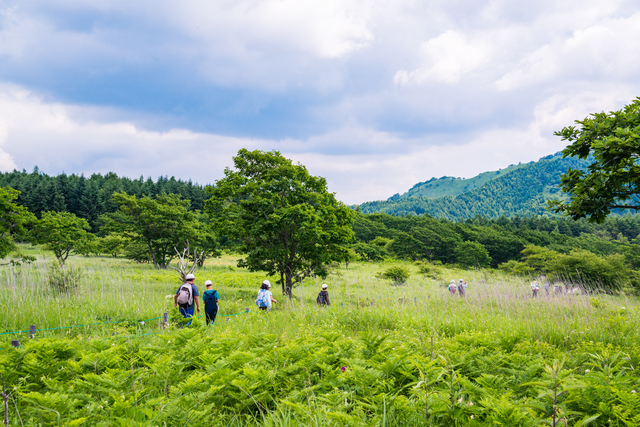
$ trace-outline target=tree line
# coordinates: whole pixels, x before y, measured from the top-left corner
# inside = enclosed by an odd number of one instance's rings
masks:
[[[326,274],[329,262],[358,260],[376,261],[388,258],[409,259],[431,265],[447,264],[470,268],[499,268],[519,274],[546,274],[556,272],[572,279],[576,270],[590,279],[604,281],[610,288],[623,274],[636,284],[636,273],[640,266],[640,215],[609,216],[601,224],[563,217],[542,216],[485,218],[480,216],[457,222],[424,215],[397,216],[381,213],[365,214],[357,210],[334,210],[341,213],[340,225],[327,235],[314,231],[324,216],[306,213],[311,203],[325,210],[338,203],[325,192],[326,182],[316,180],[277,156],[279,172],[261,178],[259,188],[270,187],[271,191],[251,196],[250,178],[256,175],[251,170],[240,176],[238,172],[227,171],[227,177],[205,191],[203,211],[194,210],[190,200],[176,194],[134,195],[121,191],[112,193],[109,201],[115,208],[98,216],[93,229],[88,220],[68,211],[41,211],[39,220],[26,206],[21,205],[19,191],[7,187],[0,191],[4,214],[0,255],[5,256],[16,247],[11,244],[10,233],[22,240],[46,244],[63,263],[71,253],[121,256],[165,269],[176,257],[175,248],[184,249],[187,245],[205,250],[205,256],[217,256],[222,248],[250,254],[240,265],[272,274],[282,273],[281,281],[289,291],[310,274]],[[314,257],[313,249],[317,244],[332,249]],[[268,212],[275,205],[282,205],[281,209]],[[289,179],[282,174],[291,167]],[[268,158],[257,161],[267,163],[274,160]],[[287,277],[284,264],[292,273]],[[245,165],[239,165],[240,170],[250,169]],[[296,189],[296,183],[308,183]],[[301,199],[285,201],[287,197]]]
[[[303,165],[295,164],[276,151],[266,152],[241,149],[234,158],[235,170],[225,168],[225,177],[204,188],[172,179],[161,178],[157,182],[119,178],[116,174],[94,175],[88,180],[81,176],[63,174],[52,178],[35,170],[31,174],[15,172],[2,175],[4,185],[9,184],[19,188],[0,187],[0,259],[19,251],[14,241],[19,240],[43,245],[53,252],[60,264],[64,264],[71,253],[123,255],[136,261],[152,263],[156,269],[165,269],[180,252],[198,249],[198,259],[218,255],[220,244],[247,255],[237,263],[240,267],[279,275],[283,293],[291,297],[294,287],[310,275],[326,276],[331,263],[344,260],[348,251],[344,245],[353,240],[353,211],[335,199],[335,194],[328,192],[325,178],[311,176]]]
[[[103,214],[116,212],[119,206],[113,199],[112,194],[122,192],[140,198],[146,196],[152,198],[162,194],[175,194],[189,201],[189,211],[202,211],[207,197],[204,187],[191,181],[184,181],[171,177],[160,177],[155,181],[150,178],[129,179],[110,172],[104,175],[94,173],[88,178],[83,175],[67,175],[63,173],[56,176],[49,176],[35,167],[31,174],[24,170],[0,173],[0,187],[10,187],[20,192],[16,201],[20,205],[25,207],[39,218],[42,212],[68,212],[86,220],[92,232],[99,233],[100,225],[97,220]]]
[[[514,273],[530,275],[545,274],[572,280],[588,281],[609,288],[623,281],[637,287],[640,282],[640,215],[609,216],[601,223],[597,223],[563,217],[551,217],[539,216],[489,219],[481,217],[455,222],[426,215],[395,216],[380,213],[368,214],[357,212],[354,222],[354,232],[358,241],[350,246],[355,256],[372,261],[392,257],[410,259],[432,265],[450,264],[468,268],[498,268]]]

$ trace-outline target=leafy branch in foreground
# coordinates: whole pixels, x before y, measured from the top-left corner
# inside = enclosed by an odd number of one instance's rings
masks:
[[[581,121],[576,121],[579,127],[572,126],[566,127],[554,134],[571,143],[563,151],[563,157],[576,157],[582,159],[592,157],[594,161],[585,170],[571,169],[561,176],[560,189],[571,196],[569,201],[558,200],[549,202],[550,207],[557,212],[565,213],[575,219],[587,218],[591,221],[602,222],[613,209],[638,211],[640,207],[640,134],[640,98],[636,99],[619,111],[595,113]]]

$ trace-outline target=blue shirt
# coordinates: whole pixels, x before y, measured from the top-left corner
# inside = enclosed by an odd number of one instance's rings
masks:
[[[187,309],[194,309],[195,301],[195,297],[197,297],[199,296],[199,292],[197,286],[194,284],[192,284],[192,294],[193,300],[192,304],[187,307]],[[180,291],[180,288],[184,285],[180,285],[180,286],[176,292],[176,295],[178,295]]]

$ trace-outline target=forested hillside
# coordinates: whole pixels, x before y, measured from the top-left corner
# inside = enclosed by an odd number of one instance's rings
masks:
[[[446,218],[452,220],[462,220],[480,216],[491,218],[535,215],[550,214],[545,209],[547,200],[563,196],[558,187],[560,176],[570,168],[579,169],[586,167],[588,162],[572,158],[563,159],[558,155],[543,157],[540,161],[509,168],[502,171],[484,173],[475,178],[467,180],[444,178],[429,181],[411,189],[407,194],[395,196],[386,201],[366,202],[358,207],[365,213],[381,212],[393,215],[426,214],[439,218]],[[455,194],[450,196],[431,197],[443,193]]]
[[[105,175],[93,174],[88,178],[81,175],[71,175],[61,174],[53,177],[39,171],[36,166],[33,172],[19,171],[0,173],[0,187],[10,187],[21,192],[17,203],[28,208],[33,213],[40,217],[41,213],[47,211],[70,212],[88,221],[93,231],[97,231],[97,220],[101,214],[117,211],[118,206],[113,200],[112,196],[114,192],[122,192],[139,197],[146,195],[151,197],[160,194],[177,194],[190,201],[190,210],[202,210],[207,197],[203,187],[190,181],[186,182],[174,178],[160,177],[156,182],[149,178],[131,179],[119,176],[112,172]]]
[[[354,231],[358,240],[351,248],[364,259],[375,260],[393,257],[425,261],[431,265],[444,264],[456,264],[467,267],[494,267],[521,274],[548,274],[552,276],[568,278],[575,281],[592,280],[608,286],[623,280],[635,283],[640,263],[640,215],[611,216],[603,224],[593,224],[584,220],[576,221],[566,218],[532,217],[522,217],[490,219],[479,217],[462,222],[453,222],[428,216],[409,216],[403,217],[380,213],[374,214],[357,213],[354,224]]]

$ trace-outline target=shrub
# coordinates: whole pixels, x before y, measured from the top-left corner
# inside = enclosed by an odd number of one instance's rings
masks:
[[[396,284],[404,284],[410,275],[410,274],[406,268],[399,266],[394,266],[387,269],[382,275],[383,278],[392,280]]]
[[[457,261],[462,267],[469,268],[475,268],[488,267],[491,262],[491,259],[488,252],[484,246],[477,242],[467,241],[461,243],[455,248],[454,252]]]
[[[82,273],[81,269],[79,267],[72,265],[62,265],[57,261],[52,261],[49,266],[47,274],[48,282],[49,286],[54,293],[59,294],[67,294],[75,292],[79,285]]]
[[[438,280],[442,279],[443,275],[442,266],[441,268],[441,263],[417,262],[419,273],[425,276],[433,279]]]

